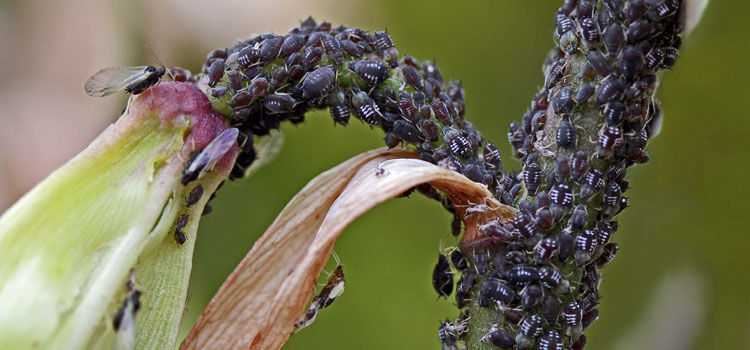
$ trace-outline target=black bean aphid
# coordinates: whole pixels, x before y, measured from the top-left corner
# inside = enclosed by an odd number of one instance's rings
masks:
[[[456,291],[455,296],[458,308],[462,308],[468,305],[468,304],[471,299],[471,293],[473,286],[475,280],[477,275],[473,269],[466,269],[456,285]]]
[[[543,297],[544,293],[540,287],[536,285],[528,285],[521,293],[521,304],[526,310],[531,309],[540,303]]]
[[[448,297],[452,293],[453,285],[453,278],[447,256],[439,253],[439,259],[433,270],[432,279],[433,287],[437,293],[441,296]]]
[[[595,169],[590,169],[586,174],[581,189],[580,196],[583,201],[587,201],[600,191],[604,184],[603,179],[603,175],[599,170]]]
[[[544,262],[549,260],[556,252],[559,246],[557,240],[551,237],[547,237],[539,242],[535,248],[535,256],[538,262]]]
[[[572,204],[574,199],[574,195],[571,188],[566,184],[557,184],[551,189],[549,193],[551,202],[551,209],[557,221],[558,220],[563,217],[568,210]]]
[[[423,90],[423,87],[420,74],[416,68],[409,65],[404,65],[402,68],[402,72],[405,80],[408,84],[419,90]]]
[[[586,230],[578,234],[576,238],[576,247],[575,258],[579,266],[580,266],[592,259],[591,257],[596,242],[596,238],[594,233],[590,230]]]
[[[605,77],[609,76],[611,72],[611,68],[609,63],[605,57],[598,51],[591,51],[588,56],[588,60],[596,72],[601,76]]]
[[[620,144],[622,140],[622,131],[619,126],[609,125],[603,128],[600,132],[598,139],[597,152],[600,157],[605,158],[611,156],[614,152],[614,148]]]
[[[278,57],[281,48],[284,41],[284,37],[276,35],[272,37],[265,40],[261,45],[259,55],[259,60],[261,64],[266,64]]]
[[[639,74],[640,74],[644,64],[644,56],[640,49],[630,46],[625,48],[620,56],[620,68],[622,75],[628,79],[632,80]]]
[[[582,204],[578,204],[574,209],[569,221],[569,224],[571,228],[578,231],[582,230],[585,226],[587,221],[587,207]],[[580,196],[583,197],[583,194]]]
[[[597,104],[603,105],[609,102],[613,102],[621,100],[628,85],[623,80],[614,77],[610,77],[610,78],[604,81],[600,87],[599,92],[597,96]]]
[[[578,151],[571,156],[571,178],[576,181],[582,177],[585,173],[588,168],[588,156],[585,151]]]
[[[543,321],[541,317],[535,314],[527,317],[523,319],[519,327],[522,334],[532,339],[538,337],[542,332]]]
[[[224,59],[216,59],[210,64],[208,71],[208,85],[213,88],[219,80],[220,81],[223,77],[225,68],[225,63]]]
[[[522,285],[528,284],[536,282],[539,278],[538,271],[536,268],[529,266],[516,266],[511,268],[506,272],[505,276],[508,281],[513,284]]]
[[[576,96],[576,103],[579,105],[583,105],[589,102],[590,98],[592,97],[595,92],[595,87],[588,83],[586,83],[581,86]]]
[[[493,325],[490,329],[487,334],[483,336],[480,340],[482,342],[488,342],[500,348],[505,349],[512,349],[515,345],[515,341],[511,333],[504,329],[496,327],[498,325]]]
[[[651,30],[651,23],[646,19],[642,19],[634,22],[629,25],[625,32],[626,37],[628,42],[635,42],[641,39],[647,35]]]
[[[625,40],[625,30],[620,24],[616,22],[612,22],[607,28],[604,33],[603,37],[603,41],[606,48],[609,56],[616,57]]]
[[[165,73],[167,68],[163,67],[158,69],[152,66],[145,67],[115,67],[105,68],[99,71],[86,81],[84,88],[87,94],[93,97],[103,97],[120,91],[124,91],[133,95],[138,95],[150,87],[156,84]]]
[[[349,63],[348,68],[365,81],[368,85],[373,86],[381,83],[390,76],[386,66],[379,62],[375,61],[357,61]]]
[[[563,350],[563,342],[562,338],[559,333],[553,330],[549,330],[542,335],[540,339],[539,344],[538,350]]]
[[[345,105],[333,105],[329,107],[331,116],[334,122],[344,126],[348,125],[348,122],[350,117],[350,113],[349,108]]]
[[[539,269],[539,274],[540,280],[543,286],[548,289],[556,289],[566,280],[562,274],[557,268],[553,267],[546,266]]]
[[[499,280],[493,279],[487,279],[482,285],[480,289],[478,298],[506,305],[510,305],[516,297],[515,292],[508,286]],[[490,304],[480,306],[486,307],[490,306]]]
[[[569,116],[564,116],[561,120],[558,126],[556,134],[556,139],[558,147],[569,149],[575,147],[577,139],[577,135],[574,127],[570,121]]]
[[[329,306],[339,297],[343,294],[346,282],[343,271],[342,265],[338,265],[331,275],[330,275],[326,284],[316,296],[312,300],[306,312],[295,325],[294,333],[310,325],[315,319],[319,311]]]
[[[523,179],[527,189],[529,195],[534,196],[541,183],[542,179],[542,170],[538,163],[532,163],[526,165],[523,170]]]
[[[186,241],[186,235],[182,230],[187,224],[189,220],[189,215],[185,214],[180,214],[175,224],[174,234],[173,235],[176,242],[180,245],[184,244]]]
[[[614,242],[610,242],[605,245],[602,249],[602,253],[596,261],[596,265],[600,268],[606,265],[614,259],[617,253],[618,249],[618,245]]]
[[[432,110],[438,120],[445,125],[449,126],[453,124],[453,121],[446,104],[442,100],[434,99],[431,104]]]
[[[203,194],[203,187],[201,184],[197,184],[189,194],[186,202],[186,206],[189,207],[193,205],[199,201]]]
[[[552,101],[553,109],[556,114],[563,114],[567,113],[571,111],[575,104],[573,98],[573,93],[572,88],[568,86],[564,86],[559,90],[557,94]]]
[[[450,254],[450,258],[451,262],[456,269],[460,271],[465,271],[468,267],[468,262],[464,255],[462,254],[460,250],[456,249],[454,249]]]
[[[295,103],[294,98],[288,94],[278,93],[266,95],[263,99],[263,105],[268,112],[268,113],[273,114],[284,113],[291,112],[294,107]]]
[[[239,133],[238,129],[234,128],[228,128],[218,135],[200,152],[195,152],[189,163],[183,171],[181,179],[181,184],[186,185],[192,181],[197,179],[203,174],[212,170],[215,165],[227,152],[234,145]]]
[[[583,313],[581,306],[576,302],[574,301],[567,304],[564,308],[562,313],[562,317],[565,324],[569,326],[577,326],[582,321]]]
[[[413,103],[412,99],[408,95],[400,97],[402,98],[399,101],[399,110],[402,116],[406,119],[413,123],[418,121],[418,112],[416,108]]]
[[[334,88],[336,77],[334,70],[330,67],[321,67],[308,74],[304,79],[302,84],[303,98],[315,100],[324,97]]]
[[[335,63],[337,66],[343,64],[344,52],[341,47],[341,43],[333,35],[328,34],[323,36],[321,40],[327,54]]]
[[[546,322],[551,325],[555,325],[560,314],[562,307],[561,303],[555,295],[548,295],[544,299],[541,306],[541,314]]]
[[[580,30],[581,36],[585,41],[589,47],[595,48],[599,43],[600,33],[598,23],[594,19],[590,18],[583,18],[580,22]]]

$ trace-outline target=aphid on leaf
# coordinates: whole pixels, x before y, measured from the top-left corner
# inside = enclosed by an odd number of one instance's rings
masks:
[[[184,185],[197,179],[204,174],[212,170],[216,164],[230,149],[234,145],[239,133],[238,128],[230,128],[224,130],[217,136],[201,151],[193,158],[184,170],[182,175],[181,182]]]
[[[562,148],[567,149],[575,147],[577,139],[577,135],[574,127],[570,121],[569,116],[564,116],[560,122],[557,129],[556,136],[557,145]]]
[[[268,110],[269,114],[274,114],[291,112],[294,107],[295,103],[294,99],[291,95],[287,94],[279,93],[267,95],[263,98],[263,106]]]
[[[334,70],[330,67],[321,67],[308,74],[304,79],[302,84],[303,96],[304,98],[316,100],[317,99],[325,96],[334,88],[336,77]]]
[[[476,278],[477,274],[474,269],[467,269],[459,280],[456,285],[456,290],[455,297],[457,304],[458,308],[462,308],[466,306],[469,302],[471,298],[471,291],[473,287],[474,282]]]
[[[559,333],[553,330],[550,330],[544,333],[540,339],[538,350],[563,350],[563,342],[562,338]]]
[[[338,265],[332,274],[329,276],[328,281],[321,291],[314,297],[308,309],[299,321],[295,325],[295,333],[313,323],[319,311],[327,307],[337,299],[344,291],[346,284],[342,266]]]
[[[365,81],[368,85],[373,86],[383,82],[389,77],[389,74],[386,66],[379,62],[375,61],[357,61],[349,63],[348,68]]]
[[[522,290],[521,295],[521,303],[524,308],[528,310],[536,306],[541,301],[544,294],[542,288],[537,285],[530,285]]]
[[[93,75],[85,84],[85,90],[87,94],[92,97],[103,97],[120,91],[124,91],[133,95],[137,95],[156,84],[167,70],[163,67],[158,69],[152,66],[142,66],[140,67],[116,67],[104,68]]]
[[[445,255],[439,253],[439,258],[437,263],[433,269],[432,280],[433,287],[437,293],[441,296],[447,297],[451,294],[453,287],[453,278],[448,259]]]
[[[488,342],[500,348],[505,349],[512,349],[515,345],[515,341],[511,333],[504,329],[498,327],[497,325],[493,325],[490,329],[487,334],[483,336],[480,340],[480,342]]]
[[[520,330],[522,334],[530,338],[535,338],[539,336],[542,332],[543,320],[539,315],[532,315],[523,319],[520,325]]]
[[[504,305],[508,305],[512,303],[516,296],[515,292],[506,284],[496,279],[489,279],[484,282],[480,288],[478,298],[481,301],[479,306],[488,307],[492,304],[486,302],[490,301],[494,303],[500,303]]]
[[[197,184],[189,194],[186,202],[186,206],[189,207],[193,205],[199,201],[203,194],[203,187],[201,184]]]

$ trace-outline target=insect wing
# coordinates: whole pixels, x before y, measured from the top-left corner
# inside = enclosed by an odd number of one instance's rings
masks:
[[[140,66],[136,67],[111,67],[102,69],[89,78],[85,84],[85,90],[88,95],[94,97],[103,97],[123,90],[129,85],[141,79],[147,78],[152,73],[145,70],[148,66]]]
[[[223,131],[206,146],[193,160],[185,171],[183,177],[190,175],[195,176],[196,179],[207,172],[212,170],[215,165],[235,143],[239,133],[238,128],[231,128]]]

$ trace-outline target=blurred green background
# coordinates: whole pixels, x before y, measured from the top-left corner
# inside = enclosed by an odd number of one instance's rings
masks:
[[[750,115],[747,111],[749,42],[745,20],[750,14],[750,3],[738,1],[712,1],[697,28],[685,42],[676,69],[665,74],[658,95],[665,113],[662,133],[648,145],[652,162],[629,171],[631,208],[620,215],[620,229],[614,239],[621,245],[618,258],[603,272],[601,318],[587,332],[590,349],[750,349],[750,233],[745,222],[750,194],[747,184]],[[79,20],[93,20],[94,38],[81,45],[92,53],[85,62],[90,73],[98,67],[153,62],[141,44],[148,42],[166,63],[198,70],[206,52],[213,47],[231,46],[235,39],[269,30],[284,32],[307,16],[371,30],[388,29],[401,53],[437,61],[444,77],[461,80],[467,92],[467,117],[502,149],[506,167],[519,168],[511,158],[506,125],[519,119],[542,81],[541,64],[552,43],[553,16],[559,1],[500,1],[432,2],[391,0],[377,2],[339,1],[242,2],[234,1],[197,5],[175,1],[127,3],[113,2],[98,10],[114,18],[111,22],[79,14]],[[343,262],[347,280],[346,292],[308,328],[291,337],[284,349],[438,349],[437,330],[440,321],[458,315],[451,303],[437,299],[429,281],[439,247],[455,245],[449,229],[450,217],[439,205],[416,195],[408,199],[393,199],[365,215],[346,230],[334,248]],[[382,132],[354,122],[348,128],[334,127],[326,111],[310,114],[305,125],[284,127],[286,143],[278,159],[246,182],[226,184],[213,202],[214,212],[201,221],[183,335],[227,276],[292,196],[317,174],[361,152],[382,145]],[[6,179],[39,179],[81,149],[104,125],[100,129],[88,131],[37,172],[19,173],[11,155],[21,152],[21,145],[7,140],[0,152],[4,208],[30,184]],[[65,14],[19,2],[0,2],[2,18],[11,19],[16,12],[33,19],[35,11],[47,11],[51,19]],[[18,42],[20,19],[4,23],[0,48]],[[7,103],[17,89],[0,82],[0,103]],[[122,105],[119,101],[101,108],[113,117]],[[0,116],[0,129],[10,129],[11,115]],[[0,76],[14,78],[7,63]],[[81,84],[88,77],[84,72],[74,77]],[[72,112],[61,116],[70,120],[81,117]],[[41,45],[50,38],[34,36]],[[82,99],[80,103],[91,105],[99,102]],[[86,1],[71,2],[74,9]],[[2,60],[13,62],[10,52]]]

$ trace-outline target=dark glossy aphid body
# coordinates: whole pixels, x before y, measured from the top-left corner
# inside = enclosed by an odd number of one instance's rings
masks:
[[[586,83],[581,86],[576,96],[576,103],[579,105],[583,105],[589,102],[589,101],[595,92],[595,87],[588,83]]]
[[[583,313],[581,306],[576,302],[574,301],[567,304],[564,308],[562,313],[562,317],[565,324],[569,326],[577,326],[582,321]]]
[[[448,128],[444,128],[444,139],[451,153],[457,156],[470,156],[473,152],[472,153],[471,143],[468,138],[467,138],[462,135],[458,131]]]
[[[399,110],[404,118],[408,120],[413,123],[418,121],[418,112],[416,108],[413,103],[413,101],[408,95],[402,97],[399,101]]]
[[[556,324],[562,309],[562,305],[559,300],[557,296],[548,294],[544,299],[541,306],[541,314],[546,322],[552,325]]]
[[[355,112],[356,116],[367,123],[371,125],[379,125],[381,121],[381,114],[377,106],[368,95],[364,92],[360,91],[355,94],[352,98],[352,103],[355,108]]]
[[[612,22],[607,28],[604,33],[603,37],[603,41],[608,53],[609,57],[616,57],[625,40],[625,31],[623,27],[617,22]]]
[[[563,342],[562,338],[559,333],[553,330],[549,330],[540,337],[539,345],[538,350],[563,350]]]
[[[641,71],[643,67],[644,63],[644,56],[641,50],[635,47],[629,46],[624,49],[620,57],[620,68],[621,72],[626,78],[631,80],[635,78]]]
[[[578,151],[572,155],[570,164],[571,166],[571,178],[576,181],[582,177],[586,172],[588,168],[588,162],[589,164],[588,156],[585,151]]]
[[[381,63],[376,61],[356,61],[349,64],[349,69],[353,71],[358,76],[364,80],[367,84],[371,86],[379,84],[389,77],[387,67]]]
[[[421,77],[418,71],[415,67],[408,65],[404,65],[402,68],[402,72],[405,80],[408,84],[421,91],[423,88]]]
[[[587,209],[585,205],[579,203],[574,209],[571,215],[569,222],[570,227],[575,230],[578,231],[582,230],[585,226],[587,222]],[[581,194],[582,199],[584,194]]]
[[[534,307],[540,303],[543,297],[544,293],[541,287],[537,285],[528,285],[521,293],[521,305],[526,309],[530,309]]]
[[[536,268],[529,266],[516,266],[511,268],[506,272],[505,276],[508,281],[513,284],[519,285],[523,285],[536,282],[539,278],[538,271]]]
[[[490,343],[497,347],[504,349],[512,349],[515,345],[515,341],[511,333],[504,329],[493,326],[486,335],[482,337],[481,341]]]
[[[274,94],[266,95],[263,100],[263,105],[269,114],[284,113],[291,112],[294,107],[295,101],[291,95],[287,94],[276,93]]]
[[[328,56],[334,61],[336,65],[340,65],[343,63],[344,53],[342,49],[339,41],[333,35],[327,34],[329,35],[324,35],[321,39],[324,48]]]
[[[529,195],[533,196],[536,192],[540,185],[542,180],[542,170],[540,166],[536,163],[532,163],[525,166],[523,172],[523,179],[529,194]]]
[[[437,263],[434,268],[432,278],[433,287],[437,293],[441,296],[447,297],[451,294],[453,287],[453,278],[447,256],[439,253],[439,258]]]
[[[319,47],[316,46],[312,47],[308,47],[305,51],[302,57],[300,62],[301,66],[304,70],[309,70],[319,61],[323,54],[323,50]]]
[[[551,189],[549,193],[551,202],[551,209],[556,219],[558,220],[563,217],[572,204],[574,199],[574,195],[571,188],[566,184],[557,184]]]
[[[315,100],[326,96],[334,87],[336,78],[334,70],[330,67],[322,67],[313,71],[306,76],[302,84],[303,98]]]
[[[628,42],[635,42],[641,39],[647,35],[651,30],[651,23],[646,19],[642,19],[634,22],[629,25],[625,32],[626,37]]]
[[[552,101],[553,109],[556,114],[564,114],[570,112],[575,105],[573,98],[573,92],[572,88],[568,86],[563,86],[555,96]]]
[[[476,278],[477,274],[473,269],[466,269],[456,285],[456,289],[455,298],[459,309],[468,305],[471,299],[471,295],[474,282]]]
[[[611,72],[611,68],[609,63],[605,57],[598,51],[591,51],[588,56],[589,62],[597,73],[598,74],[604,77],[609,76]]]
[[[600,191],[604,184],[603,180],[603,176],[601,172],[596,169],[590,169],[586,174],[583,185],[581,187],[581,192],[580,196],[583,201],[587,201],[593,197],[598,191]]]
[[[546,266],[539,269],[540,280],[543,286],[548,289],[552,290],[556,292],[566,292],[568,287],[567,283],[563,284],[566,280],[562,274],[557,268],[553,267]],[[557,287],[562,286],[562,289]]]
[[[575,258],[579,265],[579,266],[591,260],[593,251],[596,243],[596,238],[594,233],[590,230],[586,230],[578,234],[575,245],[576,247]]]
[[[284,37],[276,35],[272,37],[265,40],[261,45],[259,53],[259,63],[266,64],[278,57],[280,50],[284,41]]]
[[[452,118],[446,104],[442,100],[434,99],[431,104],[432,110],[438,120],[444,125],[449,126],[453,124]]]
[[[557,145],[562,148],[569,149],[575,147],[577,139],[577,135],[574,127],[570,121],[569,116],[564,116],[560,122],[557,129],[556,136]]]
[[[559,247],[559,245],[556,239],[548,237],[540,241],[535,248],[535,256],[538,262],[544,262],[549,260],[556,252]]]
[[[482,285],[479,291],[479,300],[485,299],[494,302],[500,303],[504,305],[510,305],[515,299],[516,295],[512,288],[500,281],[495,279],[487,279]],[[487,308],[488,305],[481,305]]]
[[[605,245],[602,249],[602,253],[596,261],[596,265],[600,268],[605,266],[615,258],[618,250],[618,246],[615,242],[610,242]]]
[[[224,74],[225,67],[225,63],[224,59],[216,59],[210,64],[208,71],[208,85],[212,87],[215,86],[218,81],[221,80]]]
[[[619,126],[609,125],[603,128],[600,133],[598,139],[597,152],[599,157],[606,158],[611,156],[614,152],[614,148],[620,144],[622,140],[622,131]]]
[[[599,27],[597,21],[592,18],[583,18],[580,22],[580,30],[581,36],[585,41],[589,47],[596,47],[599,43],[600,36],[600,32]]]
[[[524,238],[528,238],[534,236],[536,232],[535,224],[530,215],[526,214],[520,214],[515,217],[513,221],[513,225],[518,233]]]
[[[186,203],[186,207],[190,207],[199,201],[203,194],[203,187],[201,184],[197,184],[189,194]]]
[[[521,334],[533,339],[540,336],[542,332],[543,320],[539,315],[532,315],[523,319],[519,327]]]
[[[186,235],[182,230],[187,224],[189,220],[189,216],[186,214],[180,214],[175,224],[174,237],[176,242],[180,245],[184,244],[186,241]]]
[[[330,108],[330,114],[334,122],[341,125],[346,126],[350,118],[350,111],[347,105],[331,105]]]

